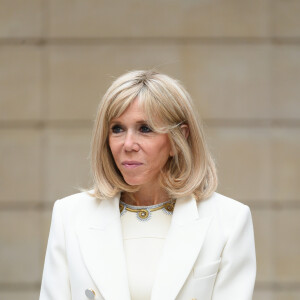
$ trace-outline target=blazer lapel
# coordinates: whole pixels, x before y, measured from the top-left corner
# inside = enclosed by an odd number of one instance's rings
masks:
[[[125,255],[124,252],[120,218],[119,207],[119,203],[120,193],[112,199],[106,199],[101,201],[96,210],[86,224],[82,224],[78,227],[77,232],[80,246],[84,261],[90,274],[102,295],[105,299],[114,300],[118,300],[122,299],[126,300],[130,300],[130,294],[128,284]]]
[[[173,300],[175,299],[190,273],[202,246],[208,228],[212,217],[200,218],[199,217],[196,200],[192,197],[186,197],[177,199],[173,214],[171,225],[169,230],[159,267],[152,291],[151,300]]]

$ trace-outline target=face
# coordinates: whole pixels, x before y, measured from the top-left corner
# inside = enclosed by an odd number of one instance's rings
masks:
[[[112,120],[109,129],[109,145],[115,162],[123,177],[127,184],[132,185],[147,186],[151,185],[151,187],[158,184],[159,173],[166,163],[170,155],[172,155],[170,143],[168,136],[164,134],[153,132],[147,124],[146,116],[143,111],[138,105],[138,101],[136,98],[130,105],[121,116]]]

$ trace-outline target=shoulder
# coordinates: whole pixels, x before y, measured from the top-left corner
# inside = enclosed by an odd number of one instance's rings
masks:
[[[88,215],[97,208],[101,201],[92,195],[93,190],[78,193],[70,195],[60,199],[56,200],[54,206],[54,211],[59,211],[62,216],[64,220],[69,221],[82,218],[86,215]]]
[[[220,223],[229,225],[233,225],[237,220],[246,219],[251,219],[251,214],[250,210],[248,206],[238,201],[218,193],[215,193],[209,198],[198,202],[198,211],[200,216],[203,217],[210,215],[215,217]]]
[[[210,212],[221,211],[225,214],[230,215],[237,213],[241,211],[248,210],[249,208],[248,206],[238,201],[215,192],[212,196],[206,199],[197,202],[199,213],[201,213],[201,211]]]
[[[93,189],[89,191],[86,191],[73,194],[62,198],[57,200],[59,206],[60,205],[62,208],[67,209],[73,209],[71,208],[78,209],[83,209],[86,207],[93,206],[97,205],[100,200],[92,196]]]
[[[252,218],[250,210],[248,206],[238,201],[215,192],[210,198],[198,202],[198,210],[200,217],[211,217],[210,236],[214,236],[214,238],[218,239],[221,237],[225,241],[234,236],[239,237],[245,232],[249,233],[253,232],[253,227]]]
[[[82,204],[82,201],[87,202],[85,203],[92,202],[96,199],[93,195],[92,196],[93,190],[88,190],[90,191],[86,191],[73,194],[67,196],[62,198],[58,199],[62,204],[63,205],[73,205],[74,203],[79,204],[79,203]]]

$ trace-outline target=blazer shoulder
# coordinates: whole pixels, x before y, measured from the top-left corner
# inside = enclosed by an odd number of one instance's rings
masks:
[[[249,206],[243,204],[243,203],[231,198],[215,192],[212,196],[212,201],[215,201],[218,205],[223,207],[225,209],[227,208],[239,210],[240,209],[244,209]]]
[[[215,192],[212,196],[207,199],[200,201],[199,201],[198,205],[199,213],[206,214],[210,213],[213,214],[217,213],[217,214],[222,216],[226,218],[234,218],[239,215],[245,213],[249,212],[249,210],[250,210],[248,206],[238,201],[223,195]]]
[[[56,200],[54,205],[59,207],[60,210],[64,217],[70,219],[68,218],[74,219],[80,215],[88,214],[92,211],[96,209],[101,201],[101,200],[96,198],[91,195],[92,190],[89,191],[81,192],[70,195],[60,199]]]
[[[88,190],[90,191],[86,191],[73,194],[67,196],[59,199],[57,201],[61,203],[62,206],[66,206],[83,205],[90,203],[96,202],[100,200],[92,196],[92,191],[94,190]]]
[[[55,202],[52,214],[52,216],[60,216],[64,229],[65,227],[65,232],[73,232],[77,228],[84,224],[88,223],[91,217],[98,208],[102,200],[92,196],[90,193],[92,191],[86,191],[84,192],[76,193],[57,200]]]
[[[250,224],[252,223],[252,219],[250,210],[248,206],[238,201],[215,192],[212,196],[207,199],[200,201],[198,205],[198,212],[200,217],[204,217],[211,216],[213,220],[214,228],[218,228],[223,234],[226,240],[231,234],[245,223]]]

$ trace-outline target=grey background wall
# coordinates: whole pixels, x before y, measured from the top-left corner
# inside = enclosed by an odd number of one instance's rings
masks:
[[[87,187],[90,183],[88,155],[92,123],[101,96],[114,78],[129,70],[156,67],[161,71],[181,80],[193,97],[204,120],[209,143],[218,165],[220,184],[218,191],[250,206],[254,220],[258,269],[254,300],[300,299],[300,168],[300,0],[164,0],[156,1],[118,0],[114,1],[94,0],[0,0],[0,300],[38,299],[39,290],[52,207],[55,200],[76,192],[76,186]]]

